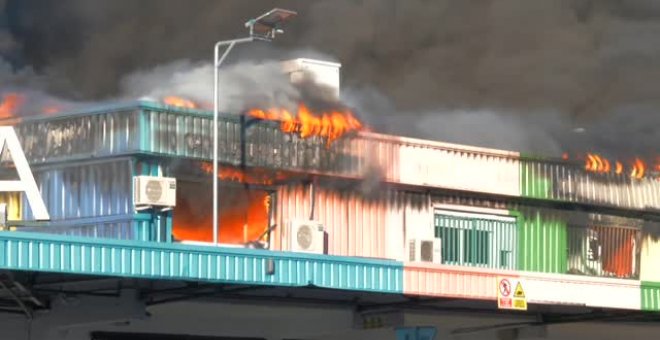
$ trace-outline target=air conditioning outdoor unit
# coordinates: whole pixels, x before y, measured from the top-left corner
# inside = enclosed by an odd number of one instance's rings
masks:
[[[292,221],[290,230],[291,232],[290,238],[291,246],[291,251],[321,254],[325,254],[325,234],[324,227],[319,221]]]
[[[162,207],[171,208],[176,205],[176,179],[174,178],[149,176],[135,176],[133,182],[134,202],[135,208],[156,207]]]
[[[410,262],[422,262],[441,263],[441,240],[436,238],[431,240],[424,240],[410,239],[408,242],[408,250],[409,258],[408,258]]]

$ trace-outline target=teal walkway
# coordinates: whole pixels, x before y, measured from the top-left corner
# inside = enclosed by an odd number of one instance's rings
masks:
[[[403,264],[395,261],[321,255],[238,248],[230,248],[102,239],[79,238],[47,234],[0,231],[0,269],[134,278],[201,281],[210,282],[294,287],[299,286],[313,286],[335,289],[389,293],[403,293]]]

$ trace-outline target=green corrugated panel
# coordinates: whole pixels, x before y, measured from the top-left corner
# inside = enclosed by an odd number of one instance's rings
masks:
[[[165,279],[287,286],[304,286],[313,285],[328,288],[403,294],[403,263],[397,261],[268,251],[264,250],[195,246],[165,243],[105,240],[21,232],[0,232],[0,268],[8,270],[23,270],[123,277],[131,277],[153,279]],[[272,261],[274,271],[271,275],[267,272],[268,264]]]
[[[567,269],[567,231],[566,222],[557,217],[543,216],[538,210],[531,214],[527,215],[518,213],[518,225],[519,251],[518,270],[556,273],[565,273]]]
[[[660,282],[655,282],[641,281],[641,309],[644,311],[660,311]]]
[[[521,196],[525,197],[542,198],[549,198],[552,191],[552,184],[550,179],[543,177],[543,175],[538,173],[538,163],[531,161],[524,160],[520,162]]]
[[[441,239],[442,264],[491,268],[516,269],[516,226],[513,220],[477,218],[472,215],[461,216],[449,215],[436,212],[435,217],[435,237]]]

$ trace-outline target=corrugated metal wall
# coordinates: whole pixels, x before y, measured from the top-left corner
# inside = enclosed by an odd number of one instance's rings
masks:
[[[328,254],[334,255],[400,259],[404,258],[405,235],[419,235],[426,232],[432,234],[432,221],[429,195],[399,192],[394,190],[383,190],[372,198],[364,197],[363,192],[347,188],[343,189],[317,185],[315,191],[316,198],[313,218],[325,224],[328,240]],[[311,211],[310,190],[309,185],[292,185],[280,187],[277,192],[277,218],[279,226],[273,236],[273,249],[286,250],[290,249],[288,230],[291,220],[309,220]]]
[[[100,240],[33,233],[3,232],[0,236],[0,268],[12,270],[48,271],[89,275],[104,275],[153,279],[176,279],[194,281],[208,281],[263,285],[296,286],[315,286],[338,289],[368,291],[400,294],[403,290],[403,264],[393,261],[296,254],[250,249],[241,249],[109,240]],[[269,261],[275,270],[270,275],[267,270]]]
[[[660,311],[660,282],[642,281],[641,284],[640,301],[641,299],[641,309],[645,311]]]
[[[23,147],[26,156],[30,164],[78,159],[85,159],[90,157],[113,156],[124,154],[132,150],[137,150],[139,135],[136,112],[137,107],[117,109],[121,111],[108,111],[103,113],[69,116],[59,116],[47,119],[37,120],[27,120],[19,124],[15,128]]]
[[[500,271],[481,269],[465,268],[418,263],[406,263],[404,266],[404,294],[411,295],[437,296],[489,300],[495,300],[497,297],[497,276],[504,274]],[[517,275],[508,275],[508,277],[514,277]]]
[[[68,163],[64,165],[33,168],[35,178],[52,220],[72,219],[97,216],[125,215],[132,213],[132,164],[130,159],[117,159],[113,160],[97,161],[83,163]],[[29,220],[34,219],[28,203],[24,200],[22,206],[24,219]]]
[[[602,204],[639,209],[647,209],[651,207],[660,208],[660,182],[651,177],[640,179],[634,179],[626,174],[617,175],[613,174],[600,174],[588,172],[579,166],[562,163],[554,163],[546,161],[526,160],[521,160],[520,176],[521,182],[521,196],[575,202]]]
[[[119,216],[111,218],[90,218],[72,222],[66,221],[51,223],[49,225],[36,227],[20,227],[17,231],[28,232],[34,232],[81,237],[113,239],[126,240],[151,241],[156,240],[154,223],[157,222],[148,214]]]
[[[402,183],[498,194],[516,196],[520,195],[520,186],[518,153],[468,147],[423,141],[409,142],[404,138],[390,137],[391,142],[398,146],[400,174],[399,179]]]
[[[329,145],[321,138],[302,139],[295,135],[282,133],[275,122],[259,122],[248,127],[246,131],[246,163],[251,166],[328,174],[356,178],[375,173],[386,181],[415,185],[565,201],[613,205],[637,209],[660,208],[660,183],[651,178],[635,180],[623,175],[619,176],[587,173],[579,165],[520,157],[518,153],[363,132],[336,141]],[[81,113],[75,115],[25,120],[16,126],[28,158],[33,164],[92,157],[124,155],[130,153],[145,153],[199,159],[211,159],[212,141],[212,119],[208,113],[190,110],[174,110],[154,104],[143,104],[121,107],[109,107],[104,111]],[[241,159],[241,129],[238,116],[221,116],[219,136],[220,161],[237,165]]]
[[[519,273],[523,285],[526,299],[529,303],[573,305],[578,306],[640,310],[640,282],[636,280],[622,280],[618,279],[541,273]]]
[[[521,210],[513,213],[518,215],[518,256],[518,269],[526,271],[531,271],[557,273],[562,273],[566,272],[567,266],[567,240],[566,215],[559,212],[548,211],[533,209],[523,209],[517,208]]]

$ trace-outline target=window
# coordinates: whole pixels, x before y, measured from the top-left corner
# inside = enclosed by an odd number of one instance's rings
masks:
[[[465,261],[472,264],[481,264],[485,265],[489,264],[490,232],[478,230],[464,230],[464,243],[463,248]]]
[[[571,274],[625,278],[638,278],[638,271],[636,264],[638,260],[636,239],[638,239],[640,232],[637,228],[610,225],[598,226],[592,226],[568,225],[567,231],[568,237],[567,243],[568,265],[567,272]]]
[[[442,263],[446,264],[511,269],[515,269],[516,221],[513,217],[437,210],[435,214],[435,237],[441,239]]]

